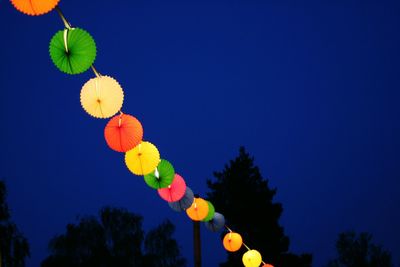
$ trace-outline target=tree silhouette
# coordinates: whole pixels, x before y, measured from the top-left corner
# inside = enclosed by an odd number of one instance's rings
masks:
[[[152,230],[147,233],[144,244],[145,251],[146,253],[144,266],[182,267],[186,265],[186,261],[181,257],[178,245],[176,240],[171,237],[175,229],[174,225],[169,221],[167,220],[160,225],[155,229]]]
[[[27,240],[19,231],[17,227],[11,220],[8,204],[6,202],[6,195],[7,195],[5,183],[0,180],[0,262],[0,266],[7,267],[21,267],[25,266],[25,260],[29,255],[29,245]]]
[[[337,254],[338,252],[338,258],[329,262],[327,266],[330,267],[392,267],[391,254],[380,246],[372,243],[372,235],[368,233],[363,232],[358,235],[358,237],[354,231],[350,231],[339,234],[336,244]]]
[[[312,256],[308,254],[299,256],[288,253],[289,243],[289,238],[285,236],[283,228],[279,224],[279,219],[282,213],[283,209],[281,204],[273,202],[273,198],[276,193],[276,189],[270,189],[267,180],[262,177],[258,167],[254,165],[254,159],[241,147],[239,151],[239,156],[227,164],[221,172],[214,172],[215,181],[207,180],[207,184],[210,190],[207,195],[209,199],[221,213],[225,215],[228,225],[235,231],[239,232],[250,247],[258,250],[263,256],[265,261],[281,267],[290,266],[302,267],[311,266]],[[225,263],[220,264],[221,267],[230,266],[242,266],[242,262],[241,258],[246,248],[244,248],[238,253],[228,253],[228,257]]]
[[[146,242],[145,246],[146,254],[142,252],[144,233],[142,229],[142,217],[122,209],[106,207],[100,210],[100,221],[94,216],[81,218],[77,225],[72,224],[68,224],[66,233],[62,235],[57,236],[50,241],[49,247],[51,255],[44,260],[40,266],[45,267],[114,267],[137,266],[145,267],[148,266],[185,266],[185,260],[181,258],[179,248],[177,242],[171,237],[174,231],[174,227],[171,222],[167,221],[162,224],[154,230],[150,231],[146,238]],[[167,245],[170,247],[158,247],[155,245],[160,239],[161,244]],[[170,265],[156,265],[160,262],[164,262]],[[163,228],[168,231],[162,232]],[[159,240],[153,240],[158,237]]]

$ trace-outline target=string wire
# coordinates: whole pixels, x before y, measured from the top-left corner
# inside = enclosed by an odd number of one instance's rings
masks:
[[[57,5],[55,8],[55,9],[59,15],[61,19],[64,24],[65,28],[69,29],[70,31],[72,28],[71,24],[67,21],[67,20],[63,14],[61,10]]]

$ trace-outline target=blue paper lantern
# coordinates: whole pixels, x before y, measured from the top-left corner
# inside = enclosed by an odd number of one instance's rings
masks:
[[[225,225],[225,219],[223,215],[217,212],[215,212],[213,217],[210,221],[206,222],[205,223],[206,228],[212,232],[219,232]]]
[[[169,202],[168,204],[174,211],[179,212],[183,211],[190,207],[192,204],[194,200],[194,195],[192,190],[188,187],[186,187],[186,190],[184,195],[179,201],[173,202]]]

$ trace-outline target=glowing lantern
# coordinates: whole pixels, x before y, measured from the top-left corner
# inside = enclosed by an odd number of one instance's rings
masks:
[[[180,200],[184,196],[186,189],[186,184],[184,180],[180,175],[176,174],[175,174],[174,178],[171,184],[169,185],[165,188],[158,189],[158,193],[161,198],[168,202],[175,202]]]
[[[234,232],[230,232],[226,234],[223,240],[223,244],[225,249],[228,251],[233,252],[238,251],[241,247],[243,242],[240,234]]]
[[[179,201],[173,202],[169,202],[168,204],[174,211],[179,212],[180,212],[189,208],[192,204],[194,200],[194,195],[192,190],[188,187],[186,187],[186,190],[184,195]]]
[[[11,2],[16,9],[21,12],[28,15],[41,15],[49,12],[54,9],[57,5],[59,1],[60,0],[11,0]]]
[[[108,118],[114,115],[121,109],[123,101],[124,96],[122,88],[116,80],[110,77],[106,76],[101,76],[90,79],[83,87],[81,91],[80,98],[81,104],[85,111],[92,116],[98,118]]]
[[[209,221],[213,218],[215,211],[215,209],[213,205],[210,201],[207,201],[208,207],[208,212],[207,216],[201,221],[205,221],[205,222]]]
[[[201,198],[197,198],[195,197],[193,202],[191,206],[186,211],[187,215],[194,221],[200,221],[204,219],[208,215],[209,207],[208,202]]]
[[[155,170],[152,173],[145,175],[144,179],[147,185],[154,189],[166,188],[167,187],[173,182],[175,174],[175,171],[171,163],[166,160],[162,159]]]
[[[225,219],[223,215],[217,212],[215,212],[213,218],[209,221],[205,222],[205,224],[206,228],[212,232],[217,232],[221,230],[224,227],[225,223]]]
[[[131,150],[127,151],[125,155],[125,161],[128,168],[131,172],[137,175],[145,175],[150,173],[154,171],[160,161],[160,155],[157,149],[154,145],[149,142],[142,142]]]
[[[265,264],[261,267],[275,267],[273,265],[269,264]]]
[[[243,254],[242,260],[243,264],[247,267],[259,267],[262,262],[262,258],[260,253],[256,250],[249,250]]]
[[[125,114],[121,114],[112,118],[105,127],[104,134],[107,143],[110,148],[118,152],[126,152],[132,149],[142,141],[143,133],[143,129],[141,123],[134,117],[130,115]]]
[[[51,59],[58,69],[63,72],[69,74],[78,74],[87,70],[93,63],[96,57],[96,45],[93,39],[89,33],[82,29],[75,28],[58,31],[51,40],[49,50]],[[45,3],[47,1],[41,0]]]

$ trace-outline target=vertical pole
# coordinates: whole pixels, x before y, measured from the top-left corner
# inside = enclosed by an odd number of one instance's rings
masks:
[[[193,221],[193,232],[194,250],[194,267],[201,267],[201,248],[200,229],[200,222],[198,221]]]

